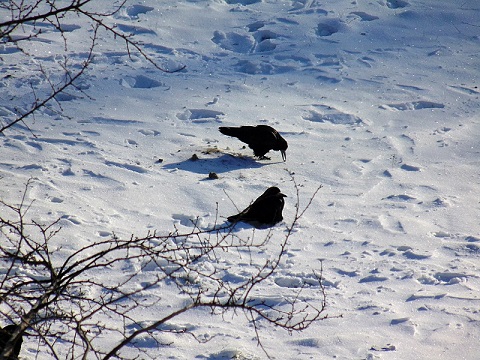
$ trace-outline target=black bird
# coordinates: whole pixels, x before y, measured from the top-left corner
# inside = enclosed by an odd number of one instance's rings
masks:
[[[254,151],[254,155],[262,159],[266,159],[265,154],[271,150],[281,151],[283,161],[286,161],[286,150],[288,147],[287,141],[273,128],[267,125],[259,125],[255,126],[227,127],[219,127],[219,131],[224,135],[236,137],[241,141],[247,144]]]
[[[234,223],[241,221],[269,225],[273,225],[283,220],[282,212],[284,207],[284,197],[287,197],[280,190],[278,187],[270,187],[248,207],[238,214],[228,217],[228,221]]]
[[[8,325],[3,328],[0,328],[0,354],[4,350],[6,345],[17,328],[17,325]],[[21,349],[21,347],[23,340],[21,336],[14,342],[12,351],[10,354],[7,358],[7,360],[17,360]]]

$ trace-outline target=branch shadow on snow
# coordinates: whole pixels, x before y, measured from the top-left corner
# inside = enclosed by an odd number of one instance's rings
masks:
[[[278,162],[273,162],[263,163],[256,161],[253,157],[237,156],[230,154],[223,153],[219,156],[215,157],[203,157],[202,155],[198,156],[195,155],[188,159],[178,162],[163,165],[163,169],[170,170],[175,170],[177,169],[205,175],[207,180],[210,173],[214,173],[219,174],[246,168],[261,168],[261,167],[277,163]]]

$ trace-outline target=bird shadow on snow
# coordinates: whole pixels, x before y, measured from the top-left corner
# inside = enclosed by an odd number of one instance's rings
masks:
[[[221,155],[213,157],[201,157],[204,155],[197,156],[195,155],[188,159],[178,162],[163,165],[163,169],[170,170],[174,170],[178,169],[208,176],[211,173],[216,173],[218,174],[246,168],[259,168],[280,162],[260,163],[251,157],[241,156],[239,157],[234,155],[222,153]]]
[[[282,223],[276,224],[264,224],[256,222],[246,222],[240,221],[233,223],[227,220],[227,216],[220,215],[217,221],[214,226],[208,225],[208,222],[205,222],[203,218],[199,217],[197,218],[184,214],[173,214],[172,217],[174,221],[178,222],[178,224],[188,228],[194,227],[195,228],[204,231],[211,231],[213,232],[218,231],[219,233],[227,235],[231,233],[236,233],[240,231],[247,230],[267,230],[273,227],[280,225]],[[237,208],[237,212],[239,211]]]
[[[225,221],[225,225],[229,224],[231,228],[230,232],[237,232],[243,230],[267,230],[282,224],[283,223],[273,224],[264,224],[256,222],[246,222],[240,221],[233,224],[227,221]]]
[[[216,224],[215,228],[223,232],[224,234],[235,233],[246,230],[268,230],[272,228],[282,224],[283,223],[273,224],[264,224],[256,222],[247,222],[239,221],[235,223],[230,222],[224,217],[225,219],[223,223]]]

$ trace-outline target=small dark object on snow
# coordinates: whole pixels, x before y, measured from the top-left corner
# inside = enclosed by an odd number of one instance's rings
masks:
[[[219,127],[219,131],[224,135],[236,137],[241,141],[247,144],[254,151],[254,155],[262,159],[269,159],[264,155],[271,150],[281,151],[283,161],[286,161],[286,150],[288,147],[287,141],[273,128],[267,125],[259,125],[255,126],[227,127]]]
[[[3,328],[0,328],[0,354],[4,350],[6,345],[17,328],[17,325],[8,325]],[[6,360],[17,360],[21,349],[21,347],[23,340],[21,336],[20,336],[14,344],[13,347],[12,351],[8,357],[7,356]]]
[[[191,158],[190,159],[191,161],[195,161],[199,160],[199,158],[197,154],[193,154]]]
[[[238,214],[228,217],[228,221],[235,223],[239,221],[262,224],[263,225],[273,225],[283,220],[282,212],[284,207],[284,198],[286,195],[282,194],[278,187],[270,187],[248,207]]]
[[[214,172],[210,172],[208,178],[211,179],[217,179],[219,178],[217,174]]]

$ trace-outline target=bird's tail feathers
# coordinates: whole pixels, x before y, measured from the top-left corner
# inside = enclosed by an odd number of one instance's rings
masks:
[[[235,223],[241,220],[241,215],[243,214],[236,214],[238,215],[233,215],[228,217],[227,220],[232,223]]]

